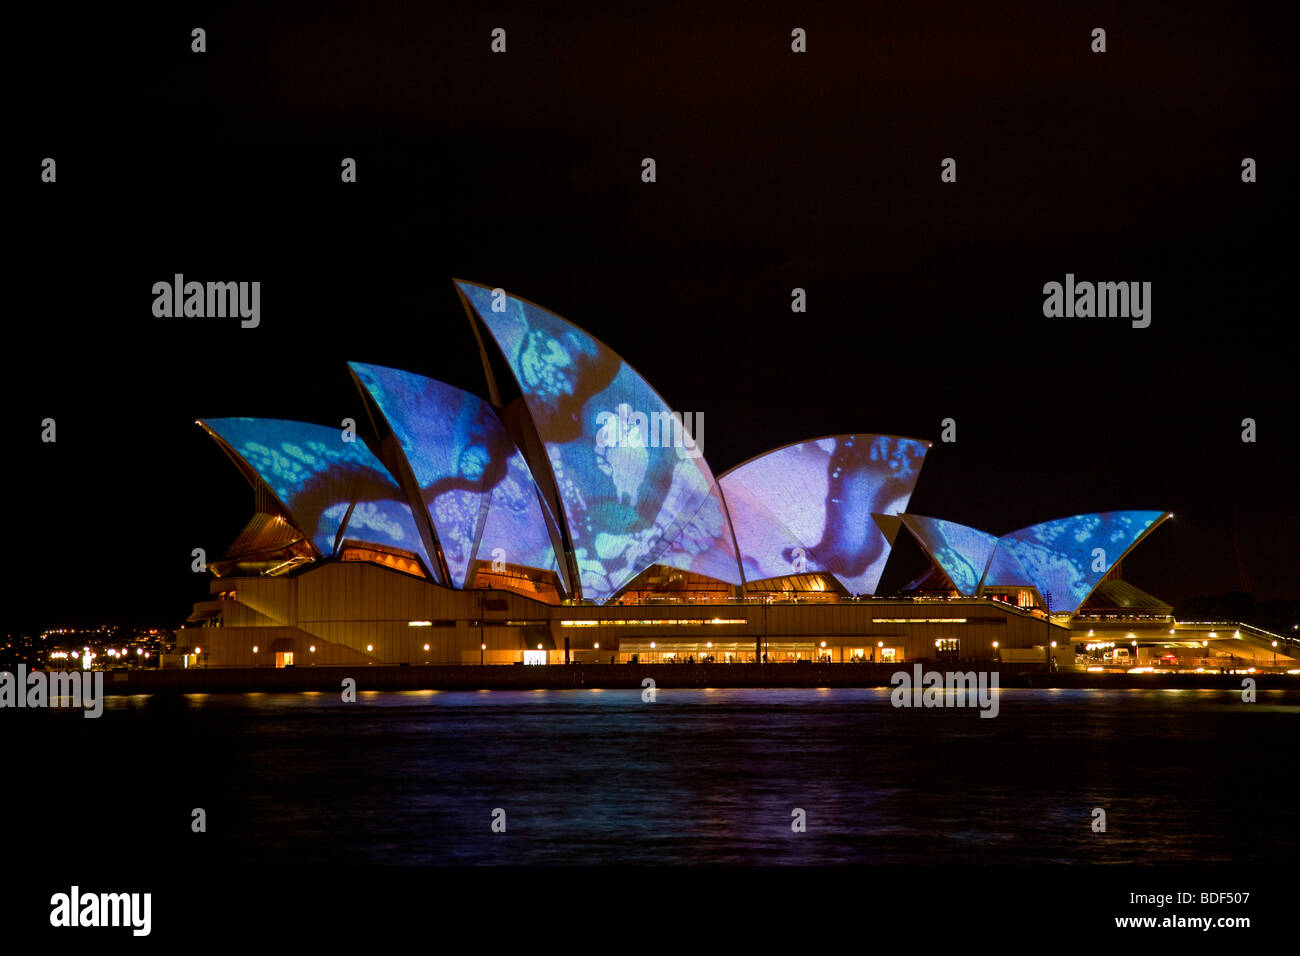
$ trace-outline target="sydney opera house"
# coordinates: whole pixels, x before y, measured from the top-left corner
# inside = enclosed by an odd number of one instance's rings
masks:
[[[321,409],[326,425],[272,419],[216,418],[199,422],[254,488],[255,514],[219,560],[210,561],[211,598],[196,605],[178,647],[184,666],[312,666],[372,664],[822,661],[838,662],[937,659],[1150,664],[1166,658],[1262,662],[1276,652],[1270,635],[1237,625],[1177,623],[1170,607],[1121,578],[1121,560],[1171,516],[1161,510],[1128,510],[1068,516],[997,535],[907,510],[930,442],[865,433],[816,437],[765,452],[717,476],[703,456],[702,421],[673,411],[647,381],[611,349],[565,319],[505,291],[458,280],[455,284],[478,340],[488,399],[394,367],[349,363],[361,399],[355,409]],[[877,593],[888,562],[904,542],[929,568],[886,595]]]

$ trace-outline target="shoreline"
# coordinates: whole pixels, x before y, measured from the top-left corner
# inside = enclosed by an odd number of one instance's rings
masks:
[[[1300,676],[1279,673],[1235,674],[1143,674],[1067,672],[1049,673],[1044,665],[914,661],[884,664],[585,664],[521,666],[503,665],[419,665],[317,666],[298,668],[243,668],[105,671],[104,693],[115,696],[146,694],[339,692],[344,678],[355,678],[357,691],[446,690],[641,689],[644,678],[653,678],[657,689],[756,688],[889,688],[892,674],[905,670],[910,677],[917,662],[927,671],[980,671],[997,674],[1000,688],[1112,689],[1117,688],[1241,690],[1244,678],[1253,677],[1257,689],[1300,689]]]

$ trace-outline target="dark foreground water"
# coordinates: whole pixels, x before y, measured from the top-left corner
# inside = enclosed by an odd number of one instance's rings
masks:
[[[10,816],[32,842],[66,826],[130,855],[135,862],[314,864],[898,863],[1294,863],[1297,851],[1294,816],[1300,734],[1300,694],[1264,691],[1253,705],[1226,691],[1073,690],[1002,690],[999,716],[980,720],[977,710],[894,710],[884,690],[661,690],[653,704],[631,691],[364,693],[351,705],[330,694],[111,698],[102,719],[8,711],[0,727],[18,736],[7,752],[25,787],[6,790]],[[208,834],[190,833],[191,809],[206,810]],[[1094,807],[1106,812],[1106,833],[1092,831]],[[806,833],[791,830],[796,807],[806,814]],[[495,809],[504,810],[506,833],[491,831]]]

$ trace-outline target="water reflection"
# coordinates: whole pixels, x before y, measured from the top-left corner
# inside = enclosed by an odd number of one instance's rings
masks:
[[[145,708],[128,698],[110,698],[105,730],[132,723],[144,738],[168,723],[170,771],[222,809],[221,861],[269,863],[855,863],[1008,863],[1281,862],[1293,859],[1297,846],[1287,827],[1261,826],[1276,813],[1276,794],[1292,788],[1300,698],[1293,692],[1260,692],[1258,704],[1244,705],[1236,693],[1213,691],[1003,689],[997,719],[980,719],[974,709],[893,709],[886,689],[659,689],[655,703],[642,703],[640,690],[370,693],[347,705],[336,694],[214,696]],[[1107,810],[1107,833],[1092,832],[1092,810]],[[493,809],[506,810],[506,834],[490,830]],[[806,813],[806,833],[790,829],[796,807]]]

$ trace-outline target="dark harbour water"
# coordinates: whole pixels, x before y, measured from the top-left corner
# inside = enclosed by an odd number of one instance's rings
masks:
[[[263,695],[111,698],[99,721],[47,712],[8,712],[2,716],[27,787],[6,789],[6,813],[26,815],[25,839],[39,841],[62,821],[126,850],[137,864],[877,864],[1206,863],[1293,864],[1297,854],[1294,817],[1300,735],[1300,694],[1266,690],[1253,705],[1226,691],[1004,689],[997,719],[980,719],[975,709],[894,710],[885,690],[661,690],[652,705],[634,691],[430,692],[364,693],[351,705],[332,695]],[[190,834],[191,808],[207,810],[208,834]],[[491,832],[493,808],[505,809],[507,833]],[[806,811],[807,832],[791,832],[793,808]],[[1092,832],[1094,807],[1107,811],[1107,832]]]

